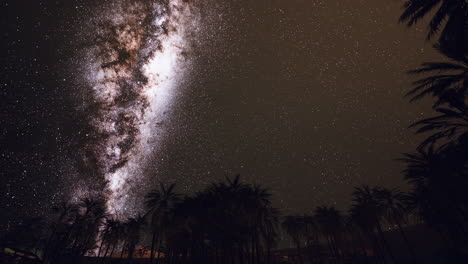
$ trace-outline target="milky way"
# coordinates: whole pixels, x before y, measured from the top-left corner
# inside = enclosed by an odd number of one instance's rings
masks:
[[[85,108],[90,117],[89,122],[93,131],[85,136],[89,138],[82,150],[82,161],[107,181],[106,194],[108,210],[115,215],[133,215],[140,206],[135,205],[129,198],[129,190],[137,184],[141,184],[144,169],[151,155],[155,153],[164,137],[164,130],[161,126],[183,79],[191,62],[186,56],[189,52],[189,38],[198,27],[193,5],[187,0],[141,1],[121,1],[105,5],[91,20],[89,32],[93,35],[92,42],[82,55],[82,62],[85,66],[82,77],[86,84],[83,93],[90,94],[85,103]]]

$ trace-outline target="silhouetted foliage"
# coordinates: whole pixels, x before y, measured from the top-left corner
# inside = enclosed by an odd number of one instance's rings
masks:
[[[431,39],[440,32],[438,41],[443,46],[454,53],[461,55],[468,55],[468,25],[467,21],[468,13],[468,3],[464,0],[406,0],[404,6],[404,10],[400,18],[400,22],[404,23],[409,27],[414,25],[429,14],[433,14],[428,26],[427,40]],[[433,11],[437,9],[434,13]]]

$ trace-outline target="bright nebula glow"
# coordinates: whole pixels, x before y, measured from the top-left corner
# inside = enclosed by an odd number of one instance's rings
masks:
[[[156,151],[164,135],[164,131],[157,126],[165,119],[165,113],[170,106],[190,62],[185,56],[189,51],[188,37],[197,27],[197,19],[191,3],[185,0],[153,1],[122,1],[107,8],[104,14],[93,19],[96,36],[84,59],[86,63],[85,76],[89,97],[86,108],[91,115],[90,123],[93,130],[82,157],[85,164],[105,177],[108,183],[106,189],[108,210],[115,215],[132,215],[138,206],[131,204],[128,200],[130,189],[140,182],[142,171],[150,156]]]

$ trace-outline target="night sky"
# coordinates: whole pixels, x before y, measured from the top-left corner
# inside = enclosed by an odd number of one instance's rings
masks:
[[[397,22],[401,11],[402,1],[364,0],[294,0],[218,1],[213,0],[129,1],[124,0],[88,1],[7,1],[1,1],[2,46],[1,50],[0,159],[0,213],[3,226],[22,217],[40,214],[61,200],[74,200],[89,194],[103,193],[108,199],[108,209],[117,215],[128,216],[141,212],[143,195],[159,181],[176,182],[178,191],[188,194],[202,189],[213,181],[240,173],[243,181],[268,186],[274,194],[275,204],[285,213],[303,213],[319,205],[333,205],[344,211],[349,206],[352,187],[362,184],[405,188],[400,171],[403,167],[396,160],[402,152],[412,151],[420,140],[408,126],[430,112],[430,104],[425,102],[411,103],[404,96],[413,79],[404,73],[425,61],[436,61],[440,58],[425,41],[425,23],[410,29]]]

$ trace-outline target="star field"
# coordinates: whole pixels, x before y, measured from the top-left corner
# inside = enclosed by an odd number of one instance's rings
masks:
[[[394,161],[401,153],[414,149],[420,139],[407,127],[431,109],[426,101],[411,105],[404,96],[412,80],[405,72],[416,67],[420,62],[439,59],[429,44],[422,46],[425,37],[423,28],[408,29],[397,23],[402,2],[351,0],[329,1],[231,1],[193,0],[200,18],[196,29],[184,36],[190,41],[190,51],[183,55],[191,62],[183,78],[178,78],[178,87],[162,119],[151,123],[153,136],[163,130],[164,134],[156,145],[152,140],[142,142],[147,150],[144,163],[138,163],[136,179],[126,190],[126,195],[137,197],[135,203],[159,180],[177,183],[177,191],[190,193],[201,189],[213,180],[240,173],[242,181],[258,183],[273,189],[276,206],[288,213],[300,213],[322,204],[334,205],[341,209],[347,208],[352,187],[362,183],[387,186],[403,186],[400,164]],[[97,43],[89,43],[85,48],[80,37],[89,29],[90,13],[103,20],[94,1],[47,1],[27,3],[28,9],[19,1],[5,1],[2,5],[2,19],[3,35],[1,63],[1,188],[0,208],[7,216],[3,227],[21,215],[38,213],[64,198],[70,199],[78,195],[76,191],[99,190],[96,186],[105,184],[106,176],[99,170],[83,169],[81,152],[94,143],[86,138],[97,130],[90,122],[94,117],[83,105],[83,68],[90,63],[79,55]]]

